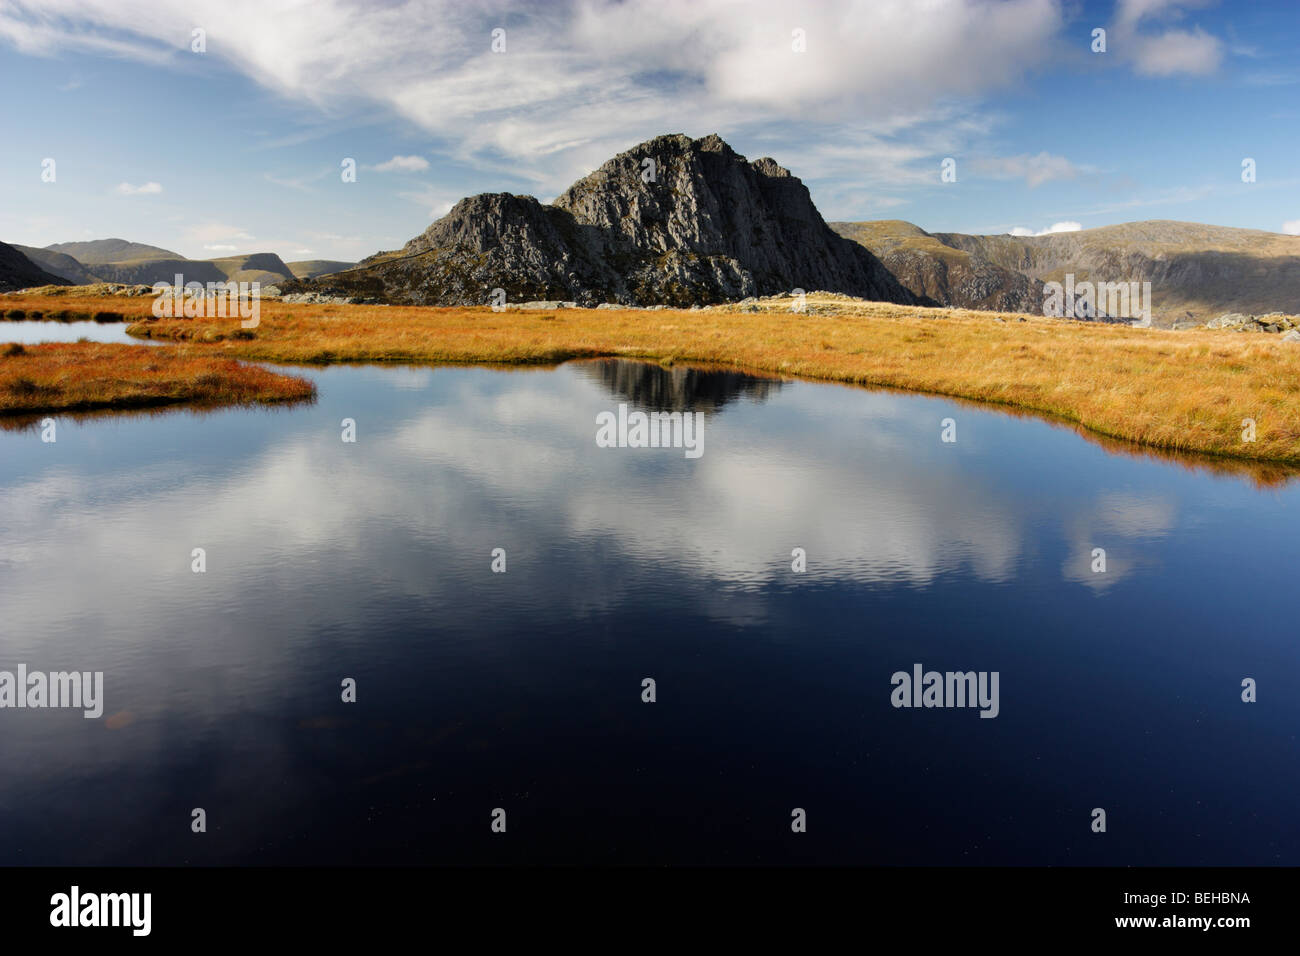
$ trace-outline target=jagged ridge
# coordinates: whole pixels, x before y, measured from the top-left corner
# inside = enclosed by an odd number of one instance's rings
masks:
[[[488,303],[493,289],[504,289],[509,300],[558,299],[593,305],[603,301],[685,307],[801,289],[835,291],[870,299],[913,304],[919,302],[869,251],[835,234],[822,219],[802,182],[768,157],[750,163],[715,135],[695,140],[679,134],[658,137],[611,159],[546,206],[530,196],[496,193],[468,197],[399,251],[375,254],[355,269],[291,286],[290,291],[315,291],[407,304],[475,305]]]

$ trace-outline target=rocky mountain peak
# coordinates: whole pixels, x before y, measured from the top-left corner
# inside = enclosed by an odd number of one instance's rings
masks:
[[[498,287],[510,297],[683,306],[712,303],[797,289],[835,291],[872,299],[909,303],[917,301],[866,249],[835,234],[822,219],[802,181],[768,157],[751,164],[715,134],[698,139],[676,134],[655,137],[610,159],[547,205],[530,196],[492,193],[466,198],[397,253],[377,254],[356,270],[319,280],[333,291],[419,304],[484,304]]]

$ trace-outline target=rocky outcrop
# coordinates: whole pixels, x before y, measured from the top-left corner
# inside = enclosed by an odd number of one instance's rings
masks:
[[[918,301],[867,250],[836,235],[823,221],[803,183],[769,158],[750,163],[715,135],[696,140],[676,135],[658,137],[612,159],[547,205],[530,196],[495,193],[468,197],[399,251],[374,255],[354,269],[286,287],[287,292],[315,291],[412,304],[491,305],[495,289],[502,290],[507,301],[536,300],[571,301],[587,307],[603,302],[684,307],[794,290],[827,289],[870,299],[912,304]]]
[[[1206,322],[1204,327],[1212,329],[1224,329],[1242,332],[1290,333],[1300,327],[1300,316],[1288,315],[1278,312],[1255,316],[1238,313],[1226,313]]]

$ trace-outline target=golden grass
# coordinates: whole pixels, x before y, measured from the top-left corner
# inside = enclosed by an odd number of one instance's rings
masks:
[[[22,346],[0,344],[0,415],[28,415],[45,412],[82,411],[103,408],[135,408],[185,403],[205,406],[303,401],[315,395],[314,385],[299,377],[282,374],[190,348],[142,348],[134,345],[81,342]]]
[[[764,300],[756,314],[730,306],[696,311],[582,310],[492,312],[489,308],[443,308],[285,304],[264,299],[258,329],[242,330],[238,319],[151,319],[151,301],[119,297],[81,306],[121,312],[143,320],[127,328],[132,335],[194,343],[196,349],[226,356],[282,362],[379,361],[515,364],[553,363],[573,358],[615,356],[659,361],[724,364],[785,375],[919,391],[1009,406],[1072,422],[1098,435],[1170,451],[1203,453],[1239,459],[1300,464],[1300,348],[1273,335],[1204,330],[1170,331],[960,310],[925,309],[814,295],[807,302],[817,314],[791,313],[789,300]],[[1243,441],[1243,418],[1256,422],[1256,442]]]

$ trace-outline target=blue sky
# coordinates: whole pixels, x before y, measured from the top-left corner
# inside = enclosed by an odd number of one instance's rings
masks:
[[[489,191],[526,192],[547,200],[613,155],[659,133],[719,134],[751,160],[768,154],[806,182],[826,219],[905,218],[931,231],[987,233],[1096,226],[1143,219],[1173,219],[1300,233],[1300,2],[1221,3],[1168,0],[866,0],[860,3],[693,0],[641,0],[526,3],[226,0],[0,0],[0,130],[0,240],[32,245],[114,236],[155,244],[197,258],[270,250],[287,259],[354,259],[403,244],[465,195]],[[358,163],[356,183],[341,181],[343,159]],[[941,182],[941,163],[956,160],[956,182]],[[1096,28],[1106,29],[1106,52],[1091,51]],[[1256,163],[1256,182],[1241,182],[1245,158]],[[55,181],[40,178],[46,158],[55,160]],[[505,51],[492,51],[494,29],[504,29]],[[206,50],[193,52],[193,30],[203,29]]]

